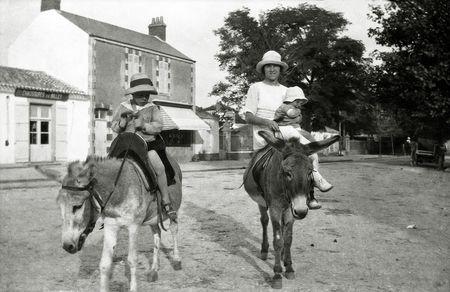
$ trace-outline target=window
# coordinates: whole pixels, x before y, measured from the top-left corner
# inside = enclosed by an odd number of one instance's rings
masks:
[[[50,131],[51,107],[43,105],[33,105],[33,103],[30,107],[30,113],[29,134],[30,144],[36,145],[40,144],[41,145],[46,145],[50,144]]]
[[[107,110],[101,109],[95,109],[94,114],[95,112],[95,119],[104,119],[102,120],[106,119],[106,116]]]
[[[125,48],[125,56],[124,77],[125,87],[128,87],[129,77],[130,76],[137,73],[141,73],[144,71],[143,66],[143,59],[142,52],[135,49],[133,49]]]
[[[157,64],[156,71],[157,83],[159,84],[158,89],[159,93],[163,93],[168,94],[170,93],[170,88],[169,84],[170,80],[170,59],[166,57],[162,57],[160,56],[157,58],[160,60],[155,63]]]

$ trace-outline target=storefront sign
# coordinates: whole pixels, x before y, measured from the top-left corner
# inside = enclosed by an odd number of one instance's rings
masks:
[[[43,91],[37,90],[25,89],[17,88],[15,92],[15,96],[22,97],[37,98],[44,99],[48,99],[62,101],[66,101],[68,98],[69,94],[65,93],[60,93]]]

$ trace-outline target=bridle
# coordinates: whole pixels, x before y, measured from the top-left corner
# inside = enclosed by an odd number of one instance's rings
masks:
[[[93,187],[97,184],[97,180],[94,176],[87,185],[79,187],[78,186],[74,186],[62,185],[62,189],[76,192],[83,191],[88,191],[89,195],[83,200],[82,204],[85,204],[86,200],[90,201],[92,206],[101,214],[106,206],[107,201],[104,203],[98,193]],[[86,228],[83,232],[86,236],[92,232],[95,226],[96,222],[91,214]]]

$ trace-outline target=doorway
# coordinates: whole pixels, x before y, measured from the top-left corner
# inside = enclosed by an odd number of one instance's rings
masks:
[[[52,161],[51,133],[51,106],[45,105],[41,105],[31,104],[30,107],[29,139],[30,145],[30,162]]]

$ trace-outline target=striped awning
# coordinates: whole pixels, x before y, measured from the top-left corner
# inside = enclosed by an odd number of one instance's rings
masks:
[[[179,129],[180,130],[210,130],[209,124],[207,124],[194,113],[192,109],[168,106],[160,106],[162,114],[163,124],[163,130]]]

